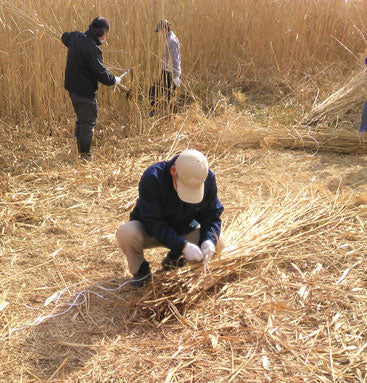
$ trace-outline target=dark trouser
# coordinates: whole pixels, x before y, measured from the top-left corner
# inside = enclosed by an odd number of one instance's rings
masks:
[[[367,132],[367,101],[366,101],[363,107],[362,114],[361,123],[360,132]]]
[[[78,148],[79,153],[89,153],[91,145],[93,134],[93,130],[96,123],[98,106],[96,97],[90,98],[81,97],[69,92],[70,97],[77,117],[75,129],[75,137],[77,138]]]
[[[169,103],[173,92],[176,88],[172,80],[172,73],[164,70],[161,73],[160,79],[150,87],[149,94],[150,103],[152,108],[154,108],[158,100],[162,99],[164,95],[167,99]]]

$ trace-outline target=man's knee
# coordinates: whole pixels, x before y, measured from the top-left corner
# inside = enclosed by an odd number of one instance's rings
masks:
[[[116,237],[119,244],[122,249],[132,246],[143,246],[144,236],[139,224],[134,221],[129,221],[118,228],[116,232]]]

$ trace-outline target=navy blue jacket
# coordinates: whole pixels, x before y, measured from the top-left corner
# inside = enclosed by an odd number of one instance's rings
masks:
[[[177,253],[181,253],[184,246],[187,241],[182,235],[187,234],[200,224],[200,236],[199,247],[204,240],[211,240],[215,245],[216,241],[216,235],[219,237],[221,229],[221,221],[220,217],[223,211],[223,207],[217,197],[217,188],[214,174],[210,169],[205,183],[203,200],[197,204],[191,204],[183,202],[179,197],[173,186],[173,181],[169,170],[176,160],[177,156],[168,161],[159,162],[148,167],[142,175],[139,185],[139,197],[133,210],[130,216],[130,220],[137,220],[142,222],[148,234],[156,238],[161,244]]]
[[[99,39],[94,36],[92,32],[89,30],[84,33],[78,31],[72,32],[67,32],[62,35],[61,39],[63,43],[68,49],[67,60],[65,72],[65,89],[78,96],[89,98],[95,98],[97,91],[99,82],[109,86],[115,84],[115,77],[109,73],[103,64],[102,52],[98,45],[102,45]]]

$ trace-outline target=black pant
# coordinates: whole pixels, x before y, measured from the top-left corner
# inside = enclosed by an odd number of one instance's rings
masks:
[[[164,70],[161,73],[160,79],[150,87],[149,93],[150,103],[152,107],[154,107],[159,99],[161,99],[163,95],[165,95],[169,102],[171,98],[171,96],[176,87],[173,83],[172,78],[172,73]]]
[[[96,123],[98,106],[96,97],[90,98],[81,97],[69,92],[70,97],[77,117],[75,129],[75,136],[77,139],[79,152],[84,153],[89,153],[92,139],[93,135],[93,130]]]

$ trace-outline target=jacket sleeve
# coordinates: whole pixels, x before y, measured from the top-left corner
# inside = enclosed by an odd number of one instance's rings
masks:
[[[69,47],[70,38],[71,34],[71,32],[66,32],[62,34],[61,39],[62,43],[67,47]]]
[[[169,49],[172,60],[173,72],[173,77],[175,78],[179,78],[181,74],[181,66],[180,49],[179,44],[176,40],[172,39],[169,42]]]
[[[114,76],[108,72],[108,71],[103,64],[102,54],[100,49],[96,46],[91,53],[89,61],[89,66],[98,82],[99,82],[105,85],[110,86],[115,84],[115,76]]]
[[[162,201],[155,176],[151,174],[143,174],[142,178],[139,185],[139,195],[140,217],[149,235],[154,237],[164,246],[178,253],[181,253],[184,246],[187,241],[183,237],[179,236],[173,228],[169,226],[163,218],[162,209]]]
[[[216,244],[221,232],[221,219],[220,217],[224,209],[222,205],[217,196],[217,188],[215,176],[212,172],[211,179],[209,185],[209,189],[208,202],[207,204],[200,213],[197,220],[201,225],[199,247],[204,241],[209,240]]]

